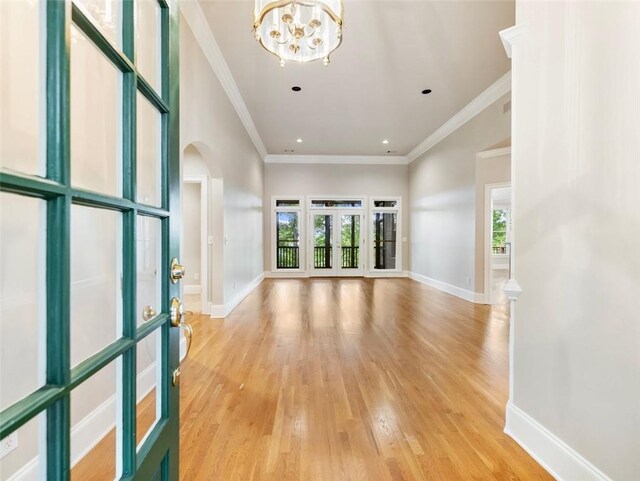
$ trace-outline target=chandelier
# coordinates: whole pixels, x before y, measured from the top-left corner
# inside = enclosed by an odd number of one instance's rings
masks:
[[[267,50],[279,58],[280,65],[284,67],[286,61],[307,62],[322,59],[324,64],[329,65],[330,55],[341,43],[342,39],[343,9],[342,0],[255,0],[254,21],[254,34],[259,43]]]

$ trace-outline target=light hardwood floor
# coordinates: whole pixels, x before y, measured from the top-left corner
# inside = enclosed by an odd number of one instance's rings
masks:
[[[503,432],[508,385],[508,315],[506,308],[475,305],[406,279],[265,280],[225,321],[198,317],[194,320],[195,338],[193,350],[183,369],[181,404],[181,479],[186,481],[271,480],[286,481],[409,480],[531,480],[552,478]]]
[[[182,370],[180,475],[182,481],[365,481],[549,480],[553,479],[503,432],[508,386],[508,314],[505,306],[495,307],[472,304],[408,279],[307,279],[299,280],[265,280],[225,321],[197,315],[190,316],[195,332],[193,349]],[[110,434],[73,471],[73,480],[112,479],[113,467],[100,467],[113,459],[114,439]],[[146,425],[153,421],[153,409],[140,408]]]

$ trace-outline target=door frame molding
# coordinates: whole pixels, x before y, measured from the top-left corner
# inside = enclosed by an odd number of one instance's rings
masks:
[[[200,280],[201,312],[206,313],[210,311],[209,304],[209,245],[208,241],[209,233],[209,177],[205,174],[183,174],[182,184],[189,183],[200,184],[200,274]],[[184,258],[184,229],[182,229],[181,242],[180,241],[181,258]],[[184,212],[184,200],[181,195],[181,212]],[[185,286],[182,286],[183,290]]]
[[[484,266],[484,303],[492,305],[491,292],[491,268],[492,246],[492,201],[491,194],[494,189],[509,188],[512,186],[510,181],[485,184],[484,195],[484,244],[483,248]]]

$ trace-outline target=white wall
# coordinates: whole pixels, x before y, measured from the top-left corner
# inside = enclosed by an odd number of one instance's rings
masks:
[[[270,208],[272,195],[360,195],[401,196],[403,201],[402,236],[408,236],[408,209],[405,204],[408,197],[408,167],[404,165],[364,165],[308,164],[266,164],[265,173],[264,213],[265,271],[271,271],[271,213]],[[403,270],[408,269],[408,244],[403,243]]]
[[[221,178],[224,184],[224,234],[227,240],[224,248],[223,275],[214,275],[214,279],[224,279],[222,303],[228,303],[263,272],[263,261],[262,216],[264,164],[245,130],[229,100],[186,22],[181,17],[181,68],[181,139],[182,151],[191,144],[196,143],[207,164],[213,178]],[[212,216],[215,206],[211,205]]]
[[[182,262],[185,267],[185,277],[183,281],[185,286],[200,286],[201,270],[201,189],[200,183],[187,182],[183,182],[182,187],[182,195],[183,229],[182,247],[183,257]],[[196,280],[196,273],[198,277]]]
[[[513,157],[515,205],[515,276],[523,291],[515,307],[514,344],[513,403],[614,481],[640,480],[640,314],[636,300],[640,291],[640,60],[640,2],[517,2],[517,23],[525,28],[513,49]],[[599,479],[593,470],[569,471],[571,456],[555,456],[549,442],[534,443],[531,424],[517,426],[511,418],[513,432],[563,479],[579,481]]]
[[[411,235],[410,239],[412,272],[467,291],[477,291],[476,266],[476,154],[510,137],[510,112],[503,113],[503,106],[510,98],[508,93],[410,164],[409,169],[409,183]]]

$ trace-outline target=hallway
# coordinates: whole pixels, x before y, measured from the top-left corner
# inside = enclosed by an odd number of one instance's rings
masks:
[[[276,280],[266,280],[225,320],[190,315],[195,332],[193,349],[184,365],[181,385],[180,478],[186,481],[243,480],[321,481],[553,479],[503,432],[508,386],[508,316],[503,308],[475,305],[407,279],[328,279]]]

